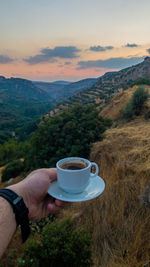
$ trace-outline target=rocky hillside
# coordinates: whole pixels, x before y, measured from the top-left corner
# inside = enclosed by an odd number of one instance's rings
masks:
[[[104,106],[110,101],[111,97],[115,95],[118,91],[121,91],[128,88],[131,85],[140,78],[145,78],[149,79],[150,77],[150,57],[146,57],[142,63],[133,66],[122,70],[117,72],[113,72],[107,73],[98,79],[97,83],[95,83],[92,87],[77,94],[72,97],[65,102],[65,105],[61,106],[60,105],[56,111],[56,114],[60,108],[60,110],[61,110],[76,103],[84,104],[91,103],[95,104],[100,109]]]
[[[133,66],[122,70],[117,72],[106,73],[105,75],[100,78],[99,78],[98,82],[94,85],[88,90],[83,92],[79,95],[78,94],[77,98],[79,97],[81,102],[83,101],[95,102],[96,104],[103,103],[107,102],[108,97],[113,95],[117,93],[119,90],[128,88],[133,82],[141,77],[144,78],[150,78],[150,57],[146,57],[142,63]]]

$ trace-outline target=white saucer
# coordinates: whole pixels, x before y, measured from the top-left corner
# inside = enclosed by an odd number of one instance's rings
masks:
[[[68,193],[62,190],[58,185],[57,180],[51,183],[51,185],[48,190],[48,194],[55,198],[63,201],[72,202],[78,202],[90,200],[99,196],[104,191],[105,185],[105,184],[102,178],[98,176],[94,177],[96,178],[90,178],[90,181],[88,185],[82,193]]]

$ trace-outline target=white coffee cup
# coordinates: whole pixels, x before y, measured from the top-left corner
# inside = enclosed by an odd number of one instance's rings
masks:
[[[71,193],[82,193],[89,183],[90,179],[91,179],[97,176],[99,171],[98,166],[97,164],[86,159],[78,157],[70,157],[59,160],[56,164],[57,170],[57,172],[58,186],[66,192]],[[92,173],[92,167],[95,167],[95,173]],[[76,168],[74,169],[69,169],[71,168]]]

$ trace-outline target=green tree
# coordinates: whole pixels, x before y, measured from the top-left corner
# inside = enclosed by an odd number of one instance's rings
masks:
[[[99,116],[99,112],[94,106],[90,105],[79,105],[67,110],[62,113],[51,118],[45,118],[43,122],[39,126],[39,128],[36,132],[31,139],[31,149],[29,150],[25,161],[28,168],[50,167],[54,166],[59,159],[69,156],[75,156],[88,157],[89,155],[91,144],[96,141],[102,139],[104,131],[109,127],[111,123],[110,120],[105,120]]]

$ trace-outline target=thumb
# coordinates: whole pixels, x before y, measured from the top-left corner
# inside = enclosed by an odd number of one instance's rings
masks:
[[[57,179],[57,169],[55,168],[48,168],[43,170],[48,174],[50,181],[51,182]]]

